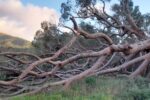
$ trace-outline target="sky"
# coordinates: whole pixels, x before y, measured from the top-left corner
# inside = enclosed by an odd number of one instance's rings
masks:
[[[57,24],[59,19],[60,13],[60,7],[61,3],[67,1],[65,0],[0,0],[0,31],[1,33],[5,33],[10,35],[19,37],[27,40],[32,41],[35,33],[39,28],[40,30],[40,23],[43,21],[49,21],[53,23],[53,24]],[[133,0],[135,5],[139,5],[142,13],[146,13],[150,12],[150,5],[149,7],[150,1],[148,0]],[[113,1],[109,4],[108,4],[109,6],[114,3],[118,1],[119,0],[111,0]]]

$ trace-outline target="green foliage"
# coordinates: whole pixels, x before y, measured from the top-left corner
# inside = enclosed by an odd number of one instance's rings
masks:
[[[133,88],[135,89],[130,89],[130,91],[128,91],[127,96],[128,97],[132,98],[134,100],[150,100],[150,89],[143,89]]]
[[[41,23],[41,26],[42,30],[39,30],[37,31],[33,41],[32,42],[33,46],[41,50],[41,52],[46,52],[44,53],[48,52],[49,53],[51,51],[55,51],[61,47],[61,41],[59,40],[60,38],[60,34],[58,32],[56,25],[54,25],[46,21],[45,21]]]
[[[149,22],[150,20],[150,19],[147,19],[148,14],[143,15],[140,11],[139,6],[134,6],[134,2],[131,0],[129,0],[129,5],[128,3],[130,14],[131,12],[131,15],[135,21],[136,25],[140,28],[143,28],[143,26],[148,27],[150,23]],[[112,6],[112,10],[114,13],[113,17],[114,15],[114,17],[122,22],[126,23],[127,25],[127,23],[130,24],[126,21],[126,17],[125,12],[127,15],[127,10],[126,9],[123,5],[124,2],[126,2],[126,0],[121,0],[120,4],[115,4]],[[146,25],[145,23],[146,19],[147,21],[149,24],[148,24]]]
[[[60,16],[65,20],[66,20],[70,17],[71,13],[70,15],[71,11],[71,1],[70,0],[66,0],[68,1],[66,3],[62,3],[61,6],[61,10],[60,11],[62,15]]]
[[[81,22],[80,25],[81,28],[86,31],[90,33],[95,33],[97,31],[93,25],[91,25],[90,21],[89,23]]]
[[[3,75],[5,74],[1,72],[0,75],[0,80],[5,80],[6,79],[6,75]]]
[[[144,23],[142,28],[144,29],[142,30],[146,30],[144,31],[148,33],[150,32],[150,13],[146,14],[144,16]]]
[[[103,79],[103,78],[89,77],[91,78],[88,78],[82,81],[74,83],[72,87],[70,87],[72,88],[68,90],[58,91],[59,90],[45,94],[41,94],[32,96],[16,97],[15,97],[10,100],[21,100],[19,99],[24,100],[113,100],[113,95],[109,93],[108,92],[110,87],[109,86],[108,81],[110,79],[106,80],[108,79],[104,79],[105,80],[103,81],[107,86],[103,86],[105,85],[102,83],[101,85],[101,83]],[[87,83],[86,80],[94,82],[91,84],[92,83]],[[93,85],[95,84],[94,88],[93,86],[89,86],[89,85]],[[113,85],[113,80],[111,80],[112,82]]]
[[[21,100],[62,100],[62,95],[60,94],[47,95],[45,94],[39,94],[41,95],[30,96],[22,97]],[[19,100],[21,99],[16,97],[11,100]],[[64,100],[64,99],[63,98],[63,100]]]
[[[113,100],[111,95],[110,95],[103,93],[100,93],[96,94],[92,96],[88,97],[91,98],[88,100]]]
[[[67,21],[69,18],[70,17],[74,15],[75,13],[73,12],[77,12],[79,16],[79,12],[83,14],[84,15],[88,15],[88,11],[84,10],[86,7],[93,5],[95,6],[100,0],[67,0],[67,2],[63,2],[61,5],[61,11],[60,9],[61,15],[61,20],[63,21]],[[110,2],[112,0],[103,0],[106,2]]]
[[[150,85],[149,80],[141,77],[136,78],[138,79],[132,80],[128,80],[126,85],[125,83],[125,87],[126,87],[122,93],[117,96],[120,98],[122,99],[120,100],[150,100]]]
[[[96,78],[94,77],[89,77],[85,78],[85,83],[89,86],[95,86],[96,84]]]
[[[70,98],[66,97],[62,97],[64,96],[60,94],[46,95],[42,94],[44,95],[29,96],[21,98],[14,98],[11,100],[112,100],[112,97],[108,95],[101,93],[98,94],[90,96],[80,96],[68,97]]]
[[[86,7],[92,4],[94,4],[95,5],[97,0],[76,0],[76,4],[81,7]]]
[[[134,80],[130,80],[126,78],[122,77],[116,77],[118,78],[112,77],[89,77],[91,78],[86,78],[85,80],[78,82],[74,83],[71,89],[62,91],[56,91],[45,94],[40,94],[32,96],[17,97],[10,99],[13,100],[150,100],[150,84],[148,79],[145,79],[140,77]],[[94,84],[92,83],[92,87],[88,85],[91,85],[91,81],[93,82],[94,79]],[[87,80],[89,81],[86,81]],[[93,86],[94,85],[94,88]]]

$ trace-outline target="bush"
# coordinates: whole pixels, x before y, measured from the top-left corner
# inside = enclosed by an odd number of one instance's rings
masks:
[[[150,84],[148,79],[143,79],[145,78],[138,77],[137,79],[133,80],[131,80],[127,81],[127,83],[125,87],[126,87],[124,91],[120,92],[122,93],[120,95],[119,93],[121,100],[150,100]]]
[[[89,77],[85,78],[85,83],[90,86],[95,86],[96,84],[96,78],[94,77]]]

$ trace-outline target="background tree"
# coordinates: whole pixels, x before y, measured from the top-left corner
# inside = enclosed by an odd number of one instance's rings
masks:
[[[41,26],[42,30],[38,30],[35,35],[34,40],[32,42],[33,45],[39,49],[41,49],[39,50],[43,53],[53,52],[59,49],[60,47],[61,49],[61,44],[60,35],[56,25],[49,23],[51,22],[43,21],[41,24]]]

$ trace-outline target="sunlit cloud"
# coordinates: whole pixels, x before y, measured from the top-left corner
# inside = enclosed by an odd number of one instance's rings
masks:
[[[14,36],[20,37],[26,39],[30,41],[32,40],[36,31],[36,30],[40,29],[40,24],[41,22],[47,20],[45,21],[50,21],[51,23],[56,24],[58,23],[58,15],[55,10],[47,7],[42,7],[36,6],[32,4],[23,5],[21,1],[19,0],[0,0],[0,32],[8,34]]]

